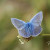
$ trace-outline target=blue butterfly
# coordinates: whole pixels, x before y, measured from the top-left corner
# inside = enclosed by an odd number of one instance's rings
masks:
[[[19,35],[25,38],[28,38],[32,36],[33,37],[35,37],[39,35],[42,30],[41,25],[42,20],[43,18],[43,14],[41,10],[40,12],[35,15],[30,21],[26,23],[23,21],[15,18],[11,18],[11,21],[14,26],[14,28],[15,26],[17,30],[18,28]]]

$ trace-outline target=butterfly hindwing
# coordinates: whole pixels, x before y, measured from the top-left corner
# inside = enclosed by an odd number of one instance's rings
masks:
[[[22,28],[20,31],[19,29],[19,33],[22,37],[26,38],[30,37],[31,32],[30,34],[28,28],[27,31],[29,32],[26,32],[26,27]]]
[[[34,26],[34,30],[32,34],[33,37],[38,36],[42,30],[41,26],[40,25],[35,27]]]

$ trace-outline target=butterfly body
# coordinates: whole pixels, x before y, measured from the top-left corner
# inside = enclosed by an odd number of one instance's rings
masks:
[[[33,27],[32,23],[28,23],[30,22],[26,23],[25,29],[26,33],[32,34],[34,29],[34,25]]]
[[[28,22],[29,23],[26,23],[23,29],[19,30],[19,34],[23,36],[23,37],[30,38],[28,37],[32,36],[34,29],[33,25],[32,24]]]
[[[29,39],[31,37],[35,37],[39,35],[42,30],[41,25],[41,24],[43,17],[42,12],[40,12],[36,14],[30,21],[26,23],[23,21],[15,18],[11,18],[11,21],[14,26],[18,29],[19,35],[23,37],[24,38]]]

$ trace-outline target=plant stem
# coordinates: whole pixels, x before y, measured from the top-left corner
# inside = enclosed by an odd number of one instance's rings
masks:
[[[43,36],[50,36],[50,34],[40,34]]]

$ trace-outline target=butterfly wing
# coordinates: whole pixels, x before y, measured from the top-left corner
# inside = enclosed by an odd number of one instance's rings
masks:
[[[42,19],[43,19],[43,15],[42,11],[38,13],[29,21],[32,23],[32,24],[37,26],[41,25]]]
[[[29,38],[30,36],[30,35],[29,31],[27,29],[28,32],[26,32],[25,28],[26,29],[25,27],[23,28],[22,29],[18,31],[21,36],[25,38]]]
[[[27,38],[31,35],[29,34],[27,34],[25,30],[25,25],[27,24],[23,21],[15,18],[11,18],[11,21],[15,28],[16,27],[17,28],[20,36]]]
[[[32,23],[34,27],[34,29],[32,35],[33,36],[38,36],[42,30],[41,25],[41,21],[42,23],[43,16],[42,12],[40,12],[36,14],[30,21],[30,23]]]
[[[34,29],[32,35],[34,37],[38,36],[42,30],[41,26],[40,25],[38,26],[34,26]]]
[[[25,25],[25,22],[21,20],[15,18],[11,18],[11,21],[14,26],[15,27],[19,30],[20,29]]]

